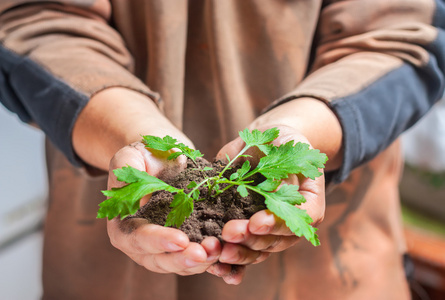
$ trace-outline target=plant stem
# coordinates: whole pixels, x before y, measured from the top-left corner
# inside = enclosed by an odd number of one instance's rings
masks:
[[[193,193],[195,191],[201,186],[205,183],[209,181],[209,180],[213,178],[213,177],[211,178],[207,178],[199,183],[200,184],[196,184],[198,185],[194,187],[187,195],[188,197],[192,197],[191,196]]]
[[[209,194],[210,194],[216,184],[219,183],[222,176],[229,168],[237,158],[238,158],[247,151],[250,147],[251,146],[246,145],[234,158],[229,161],[225,167],[217,176],[217,178],[210,187],[209,190]]]
[[[215,196],[216,196],[222,193],[226,190],[230,188],[235,185],[246,185],[251,183],[255,181],[251,180],[253,181],[234,181],[226,180],[222,180],[217,183],[225,184],[229,184],[226,187],[218,191]]]

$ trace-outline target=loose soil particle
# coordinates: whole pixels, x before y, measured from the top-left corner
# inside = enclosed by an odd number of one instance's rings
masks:
[[[222,241],[221,234],[223,226],[230,220],[235,219],[249,219],[255,212],[265,209],[264,198],[260,195],[249,191],[248,197],[241,197],[237,191],[235,186],[216,197],[209,197],[207,190],[207,186],[203,185],[200,189],[200,197],[204,200],[195,202],[194,209],[190,217],[186,219],[179,229],[186,233],[192,242],[201,242],[206,236],[214,236]],[[205,178],[204,172],[208,178],[216,175],[225,167],[219,160],[211,163],[202,158],[198,158],[197,162],[201,169],[207,166],[212,167],[214,170],[206,171],[198,170],[190,159],[186,169],[170,180],[165,180],[165,182],[177,188],[183,189],[187,192],[191,191],[186,188],[191,181],[200,182]],[[171,209],[170,204],[173,199],[173,194],[165,191],[160,191],[154,193],[146,205],[145,205],[133,216],[144,218],[155,224],[164,225],[166,221],[167,216]],[[236,171],[236,167],[226,172],[225,177],[228,178],[230,174]],[[254,179],[258,184],[265,179],[260,175]]]

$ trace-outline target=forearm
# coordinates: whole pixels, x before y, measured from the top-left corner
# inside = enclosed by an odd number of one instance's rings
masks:
[[[107,170],[110,161],[113,155],[121,148],[133,142],[141,140],[141,134],[146,135],[159,135],[157,136],[171,135],[185,143],[191,145],[191,142],[175,127],[170,122],[160,111],[154,102],[146,96],[140,93],[124,88],[109,88],[94,95],[80,114],[75,123],[72,136],[73,145],[76,153],[83,161],[90,165],[100,169]]]
[[[28,5],[17,5],[6,11],[0,11],[0,101],[9,109],[18,114],[22,121],[37,124],[57,148],[62,151],[69,161],[76,166],[81,166],[83,162],[76,154],[85,161],[106,170],[106,164],[84,152],[81,142],[76,148],[76,153],[72,144],[73,128],[82,112],[81,120],[87,119],[98,110],[104,114],[114,107],[118,107],[117,112],[126,110],[116,105],[113,97],[107,97],[108,108],[94,104],[103,92],[109,95],[107,90],[117,86],[136,91],[145,96],[145,102],[159,101],[159,95],[155,93],[133,74],[133,60],[122,38],[107,22],[106,15],[107,1],[101,2],[101,7],[93,8],[86,4],[76,5],[74,0],[68,5],[36,2]],[[92,132],[86,132],[88,136],[97,135],[93,140],[93,144],[103,138],[109,129],[98,129],[101,121],[106,126],[105,117],[86,122]],[[117,139],[113,144],[121,144],[121,138],[109,135]],[[120,124],[119,117],[117,113],[113,121]],[[127,101],[126,97],[122,95],[120,101]],[[87,104],[92,97],[92,104]]]
[[[318,149],[327,155],[329,159],[326,165],[326,170],[331,171],[337,169],[341,166],[343,160],[342,141],[342,129],[339,120],[330,108],[326,104],[319,100],[311,98],[299,98],[280,105],[257,118],[250,127],[259,128],[267,124],[267,126],[280,125],[288,126],[295,129],[305,136],[314,148]]]

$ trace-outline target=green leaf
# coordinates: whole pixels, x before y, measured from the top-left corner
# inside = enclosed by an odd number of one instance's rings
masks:
[[[183,144],[179,144],[181,145],[180,151],[181,149],[185,155],[190,158],[194,161],[199,157],[203,157],[204,156],[199,150],[195,150],[188,147]]]
[[[239,173],[236,172],[231,174],[229,179],[232,181],[233,181],[239,178]]]
[[[280,180],[288,177],[289,174],[301,174],[306,177],[314,179],[322,174],[318,169],[323,168],[327,160],[327,156],[316,149],[309,149],[309,145],[304,143],[299,142],[293,145],[293,140],[287,143],[273,148],[267,156],[262,157],[256,169],[267,178]]]
[[[170,206],[172,209],[168,215],[165,226],[174,226],[178,228],[181,226],[185,219],[189,217],[193,210],[193,199],[189,197],[182,191],[175,194],[172,202]]]
[[[251,166],[249,161],[247,159],[243,164],[241,168],[237,170],[237,172],[239,175],[239,177],[243,177],[248,171],[250,171]]]
[[[171,149],[176,147],[177,143],[177,140],[168,135],[162,138],[156,136],[146,135],[141,137],[143,137],[143,142],[146,146],[146,147],[162,151],[167,151]]]
[[[316,232],[318,230],[311,225],[313,221],[306,211],[294,206],[305,201],[303,196],[295,188],[295,186],[287,185],[283,185],[277,192],[271,193],[262,193],[265,197],[265,203],[268,209],[278,217],[285,221],[287,227],[296,235],[300,237],[303,236],[315,246],[321,245]]]
[[[254,129],[253,131],[249,131],[247,128],[242,131],[239,132],[239,135],[241,138],[246,144],[246,146],[251,147],[265,144],[270,142],[277,138],[279,134],[279,129],[275,128],[268,129],[263,132],[259,131],[260,130]]]
[[[172,192],[177,192],[179,190],[167,184],[161,180],[144,172],[129,166],[113,171],[119,181],[130,183],[123,187],[102,191],[102,193],[106,196],[110,198],[99,204],[100,207],[98,211],[97,218],[107,218],[110,220],[120,215],[121,219],[136,212],[139,208],[139,202],[141,198],[156,191],[165,190]]]
[[[243,185],[239,185],[237,188],[238,193],[242,196],[240,197],[247,197],[249,193],[248,192],[245,186]]]
[[[280,189],[275,192],[270,192],[266,194],[270,195],[273,198],[280,201],[286,202],[292,205],[299,205],[306,202],[306,199],[303,197],[299,191],[299,187],[297,185],[293,185],[283,184]]]
[[[281,183],[281,181],[276,181],[272,179],[266,179],[266,180],[257,185],[257,187],[264,191],[271,192],[277,189]]]
[[[174,152],[168,156],[167,160],[173,160],[180,156],[181,155],[185,154],[181,152]]]
[[[200,196],[200,191],[198,190],[194,190],[191,196],[194,200],[198,200]]]
[[[276,147],[274,145],[270,144],[266,144],[262,145],[258,145],[257,147],[266,155],[268,155],[272,149],[272,148]]]
[[[192,192],[191,196],[194,200],[198,200],[200,195],[200,191],[197,189]],[[193,189],[199,185],[194,181],[193,181],[191,182],[187,185],[187,188],[192,189]]]
[[[300,209],[286,202],[278,201],[275,199],[270,198],[266,198],[266,204],[267,208],[277,216],[285,221],[287,227],[296,235],[300,237],[303,236],[310,242],[315,246],[321,245],[316,232],[318,230],[309,224],[312,223],[312,220],[305,210]]]
[[[214,170],[212,169],[214,168],[210,167],[207,166],[203,168],[203,171],[209,171]]]
[[[187,186],[187,188],[192,189],[196,187],[197,186],[199,185],[194,181],[191,181]]]
[[[175,159],[182,154],[186,155],[188,157],[194,161],[199,157],[202,157],[203,155],[199,150],[195,150],[190,148],[183,143],[179,143],[176,139],[169,136],[168,135],[162,138],[156,136],[146,135],[143,138],[143,143],[149,148],[162,151],[168,151],[174,148],[180,149],[180,152],[173,153],[167,158],[170,160]]]

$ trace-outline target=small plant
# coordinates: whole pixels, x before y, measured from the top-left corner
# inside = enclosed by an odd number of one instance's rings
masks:
[[[246,129],[238,133],[246,145],[232,160],[227,156],[228,162],[224,169],[215,176],[210,177],[204,176],[204,180],[200,182],[192,181],[187,187],[188,191],[174,187],[155,177],[129,166],[118,169],[113,171],[119,181],[127,183],[124,187],[101,191],[109,198],[100,204],[97,217],[112,219],[118,216],[122,219],[135,213],[139,208],[140,199],[145,196],[154,192],[164,190],[173,194],[173,200],[170,205],[171,209],[167,217],[165,226],[179,227],[193,212],[195,201],[201,201],[199,187],[207,186],[209,196],[218,196],[226,190],[235,187],[238,193],[243,197],[247,196],[250,190],[263,196],[266,207],[279,218],[283,219],[291,231],[298,236],[303,236],[315,246],[320,244],[315,228],[310,225],[313,221],[306,211],[295,206],[307,201],[299,192],[299,187],[295,185],[282,184],[283,179],[288,178],[289,174],[300,174],[308,178],[314,179],[322,174],[318,168],[323,168],[327,160],[327,156],[315,149],[310,149],[308,144],[290,141],[277,147],[269,143],[278,137],[279,131],[276,127],[262,132],[258,130],[250,131]],[[181,143],[168,135],[163,138],[152,136],[143,136],[143,142],[148,148],[166,152],[175,149],[179,149],[168,156],[169,160],[176,159],[181,154],[191,159],[197,167],[196,159],[203,156],[199,150],[194,150]],[[227,170],[231,169],[235,161],[241,157],[250,157],[244,153],[251,147],[258,147],[264,154],[256,167],[252,168],[249,161],[245,160],[241,167],[231,174],[228,178],[224,176]],[[252,176],[258,173],[262,174],[266,180],[255,186]],[[201,169],[204,174],[209,167]]]

